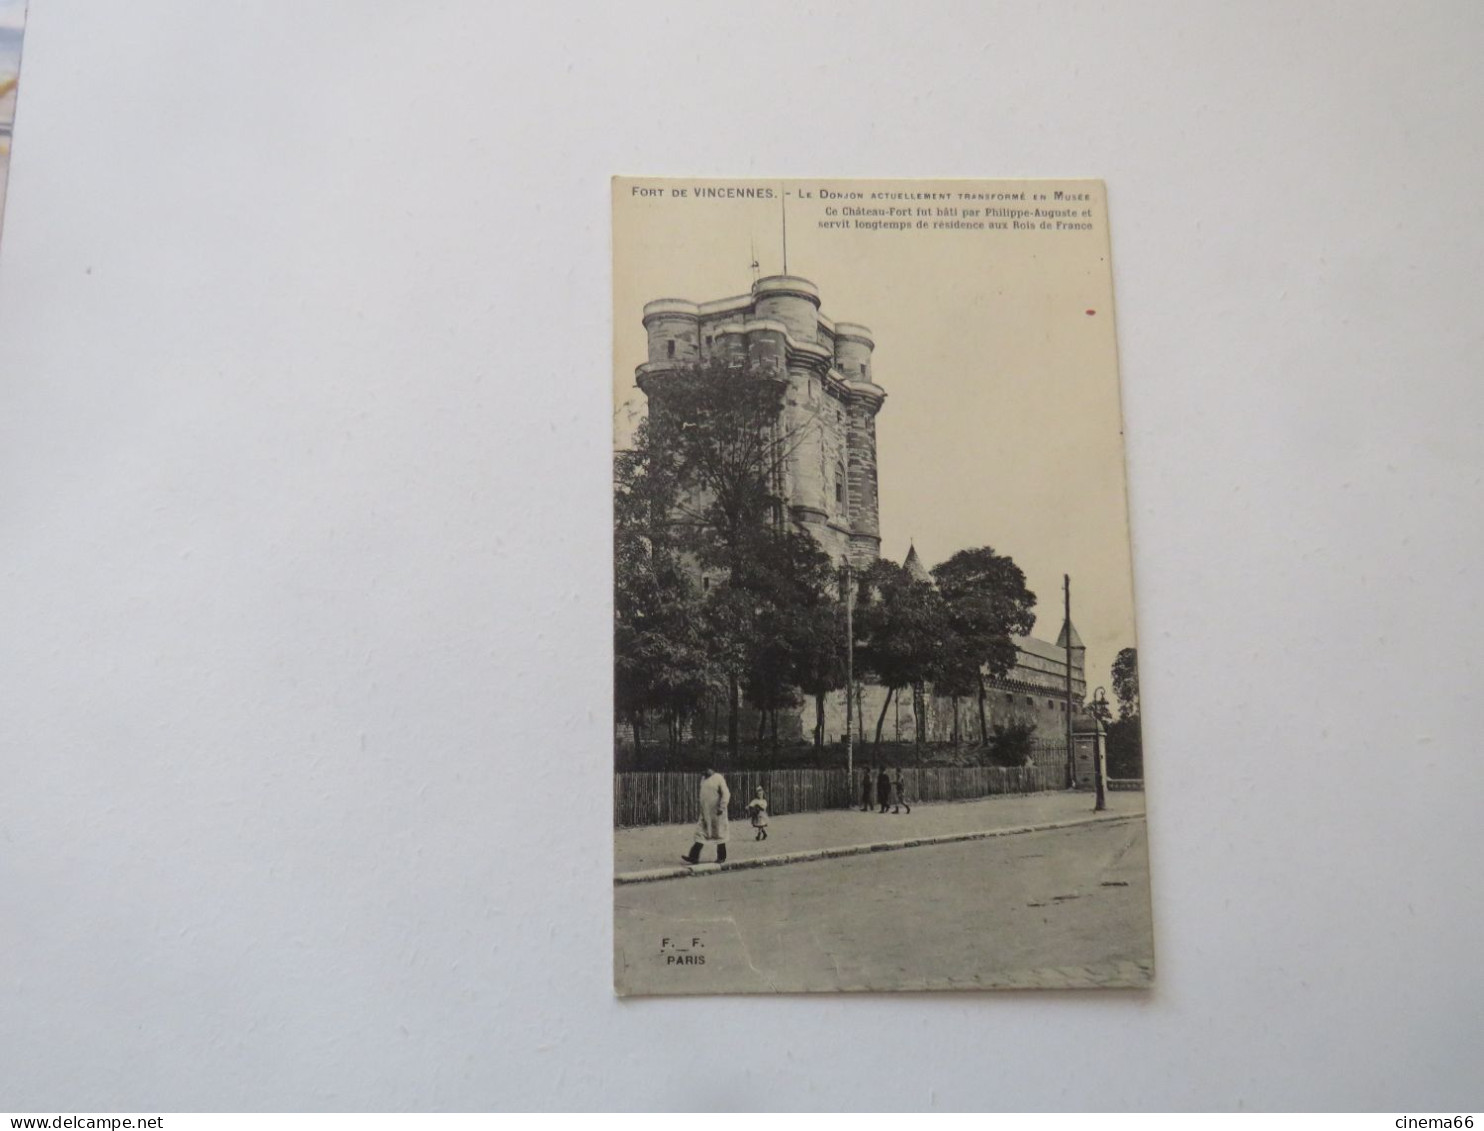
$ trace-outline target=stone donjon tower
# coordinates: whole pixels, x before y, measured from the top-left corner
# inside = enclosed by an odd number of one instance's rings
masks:
[[[823,314],[817,287],[799,276],[779,275],[759,279],[748,294],[699,303],[677,298],[661,298],[645,305],[642,319],[648,335],[648,360],[636,368],[636,379],[646,395],[653,395],[655,378],[678,366],[719,357],[738,357],[785,375],[786,391],[779,426],[789,448],[779,492],[796,527],[811,534],[833,560],[863,569],[879,556],[880,538],[875,419],[887,395],[872,376],[873,337],[867,326],[834,321]]]

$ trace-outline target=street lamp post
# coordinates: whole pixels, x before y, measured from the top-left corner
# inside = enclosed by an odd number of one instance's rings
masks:
[[[1106,761],[1104,755],[1104,735],[1107,720],[1111,717],[1105,690],[1101,685],[1094,691],[1090,707],[1095,722],[1094,745],[1095,811],[1104,811],[1106,807],[1105,783],[1106,775]]]
[[[1066,703],[1065,726],[1066,760],[1066,786],[1069,790],[1077,787],[1073,727],[1072,673],[1073,669],[1073,652],[1070,610],[1070,577],[1064,574],[1064,631],[1066,636],[1065,653],[1065,693]]]

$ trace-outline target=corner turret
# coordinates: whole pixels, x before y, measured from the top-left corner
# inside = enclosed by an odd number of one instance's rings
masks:
[[[697,304],[681,299],[665,298],[646,303],[643,313],[643,323],[648,333],[648,362],[662,364],[669,361],[696,361],[700,359],[699,328],[700,313]]]
[[[924,583],[933,584],[932,576],[925,567],[915,549],[915,544],[909,544],[909,551],[902,564],[904,568],[913,579]]]

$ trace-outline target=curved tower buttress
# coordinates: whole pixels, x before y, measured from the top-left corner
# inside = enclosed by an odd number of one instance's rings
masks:
[[[759,279],[753,286],[753,317],[781,322],[795,342],[813,344],[817,341],[820,300],[817,288],[812,282],[796,276],[780,275]]]
[[[644,305],[643,322],[648,334],[648,361],[653,364],[669,361],[697,362],[700,358],[699,323],[699,309],[695,303],[679,299],[660,299]]]
[[[835,365],[846,379],[848,469],[851,558],[854,565],[865,568],[879,556],[880,540],[877,453],[875,418],[885,399],[885,391],[874,382],[871,367],[874,341],[868,327],[842,322],[835,325]]]

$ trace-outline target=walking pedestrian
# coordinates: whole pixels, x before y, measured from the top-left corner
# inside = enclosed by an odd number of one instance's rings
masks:
[[[872,767],[865,766],[861,786],[861,811],[869,811],[872,806]]]
[[[764,789],[759,786],[753,800],[749,802],[747,807],[751,817],[751,823],[756,831],[755,840],[766,840],[768,836],[768,803]]]
[[[899,812],[901,807],[905,807],[907,814],[910,815],[911,807],[907,800],[901,768],[896,768],[892,794],[894,803],[893,814]]]
[[[707,767],[699,788],[700,818],[695,833],[695,841],[689,853],[681,857],[687,864],[700,864],[700,855],[704,841],[716,842],[717,864],[724,864],[727,858],[728,818],[727,808],[730,800],[730,792],[722,774],[713,768]]]
[[[890,804],[891,781],[886,767],[884,765],[880,768],[876,783],[877,799],[880,804],[880,814],[887,814]]]

